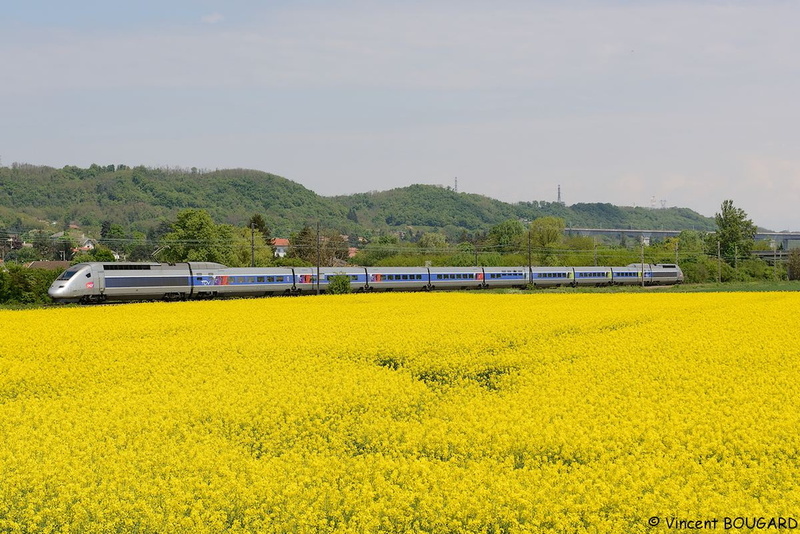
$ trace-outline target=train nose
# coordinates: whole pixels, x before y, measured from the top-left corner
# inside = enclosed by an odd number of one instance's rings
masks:
[[[53,299],[57,300],[67,298],[71,295],[65,282],[54,282],[48,290],[48,295]]]

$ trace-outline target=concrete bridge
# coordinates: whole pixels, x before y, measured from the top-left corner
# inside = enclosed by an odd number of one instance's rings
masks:
[[[682,230],[624,229],[617,228],[613,229],[579,228],[566,228],[564,233],[576,235],[595,236],[606,236],[617,239],[621,239],[623,235],[628,239],[632,239],[636,241],[643,240],[645,244],[649,244],[651,240],[663,240],[669,237],[675,237],[679,235]],[[779,249],[788,250],[795,248],[800,248],[800,232],[758,232],[755,237],[756,240],[765,240],[774,241]]]

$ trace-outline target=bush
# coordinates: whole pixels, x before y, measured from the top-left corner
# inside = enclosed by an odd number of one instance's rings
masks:
[[[350,277],[347,275],[342,274],[340,275],[336,275],[330,278],[328,284],[327,293],[332,294],[346,294],[351,292]]]
[[[789,251],[788,264],[788,276],[789,280],[800,280],[800,248],[796,248]]]
[[[59,274],[60,271],[44,269],[28,269],[21,265],[8,264],[5,271],[0,271],[0,303],[23,304],[38,304],[52,302],[47,293],[50,286]]]

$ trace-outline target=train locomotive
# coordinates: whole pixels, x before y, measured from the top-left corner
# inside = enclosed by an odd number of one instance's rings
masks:
[[[330,280],[336,276],[348,276],[351,290],[357,292],[384,291],[415,291],[479,289],[492,288],[627,285],[665,285],[683,283],[683,273],[677,264],[633,264],[623,267],[397,267],[329,267],[317,269],[313,267],[233,268],[217,263],[203,262],[168,263],[123,262],[107,263],[92,262],[73,265],[61,274],[49,288],[48,294],[54,301],[89,303],[146,300],[178,300],[311,294],[326,291]]]

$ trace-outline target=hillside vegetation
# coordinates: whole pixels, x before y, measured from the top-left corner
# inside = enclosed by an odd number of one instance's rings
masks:
[[[172,221],[181,209],[200,208],[209,212],[216,221],[243,226],[254,213],[264,214],[275,236],[287,235],[312,222],[352,235],[370,236],[395,232],[415,233],[437,229],[454,238],[462,233],[486,232],[490,227],[510,218],[534,219],[546,216],[560,217],[571,227],[713,230],[714,220],[684,208],[652,209],[613,206],[609,204],[576,204],[571,206],[537,201],[512,204],[475,194],[461,193],[437,186],[417,185],[381,192],[362,193],[348,196],[323,197],[295,182],[275,175],[255,170],[233,169],[200,172],[195,169],[174,169],[93,165],[86,169],[70,166],[61,169],[24,164],[0,168],[0,229],[20,225],[29,228],[52,222],[61,227],[74,222],[90,233],[97,233],[103,221],[111,221],[130,229],[146,232],[164,221]]]

